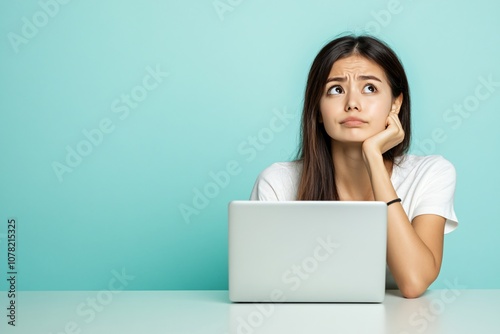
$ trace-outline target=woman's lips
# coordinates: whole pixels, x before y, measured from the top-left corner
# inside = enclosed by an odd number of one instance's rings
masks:
[[[355,117],[348,117],[340,122],[341,125],[348,127],[357,127],[362,125],[366,123],[368,123],[363,120]]]

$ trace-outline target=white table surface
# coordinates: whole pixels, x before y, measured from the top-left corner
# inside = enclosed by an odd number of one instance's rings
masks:
[[[7,295],[5,291],[0,292],[1,317],[0,333],[46,334],[107,333],[190,333],[217,334],[314,333],[385,333],[438,333],[442,334],[479,333],[500,333],[500,290],[460,290],[447,289],[427,291],[422,297],[415,299],[405,299],[396,291],[388,290],[383,304],[335,304],[303,303],[283,304],[261,303],[229,303],[227,291],[107,291],[19,292],[16,304],[16,327],[8,326],[6,317]]]

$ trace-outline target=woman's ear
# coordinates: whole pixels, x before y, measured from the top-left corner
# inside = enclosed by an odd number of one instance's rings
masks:
[[[397,114],[399,114],[400,109],[403,101],[403,94],[401,93],[398,97],[394,99],[391,108],[391,112],[393,112]]]

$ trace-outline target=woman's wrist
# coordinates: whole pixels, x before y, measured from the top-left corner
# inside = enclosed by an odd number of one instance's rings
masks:
[[[365,164],[369,172],[369,174],[372,168],[371,167],[376,164],[384,164],[383,156],[381,152],[377,152],[376,150],[372,148],[365,142],[364,144],[363,142],[362,148],[363,156]]]
[[[390,178],[390,173],[387,166],[386,162],[383,158],[382,154],[373,150],[366,150],[365,152],[365,147],[363,147],[363,155],[365,163],[370,179],[372,186],[374,196],[375,200],[381,201],[388,202],[392,200],[397,197]]]

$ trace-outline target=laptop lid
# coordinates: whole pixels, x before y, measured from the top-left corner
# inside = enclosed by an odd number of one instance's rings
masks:
[[[313,201],[268,202],[253,201],[234,201],[229,204],[229,299],[234,302],[382,302],[385,294],[387,219],[387,205],[383,202]]]

